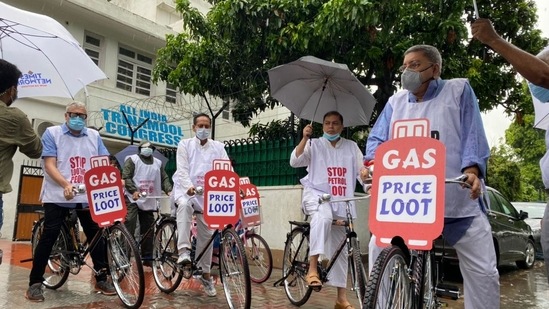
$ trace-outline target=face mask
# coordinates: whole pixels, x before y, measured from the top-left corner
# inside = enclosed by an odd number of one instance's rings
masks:
[[[337,140],[340,136],[340,134],[339,133],[332,135],[325,132],[324,131],[323,137],[327,139],[327,140],[331,142]]]
[[[549,102],[549,89],[544,88],[540,86],[535,85],[531,83],[528,83],[528,85],[533,96],[536,98],[542,102],[540,103],[545,103]]]
[[[421,73],[428,69],[432,67],[432,65],[420,71],[415,71],[407,69],[405,69],[401,76],[401,83],[403,88],[413,93],[417,91],[421,86],[424,83],[428,81],[433,78],[428,79],[424,82],[421,81]]]
[[[153,151],[153,149],[151,148],[141,148],[140,153],[142,155],[146,157],[150,157],[152,155]]]
[[[74,118],[69,118],[68,125],[69,128],[75,131],[81,131],[85,126],[85,120],[84,120],[79,117],[72,117]]]
[[[15,94],[13,97],[10,93],[10,102],[5,102],[7,106],[11,106],[16,99],[17,101],[17,91],[16,89]],[[11,94],[11,88],[8,88],[4,93],[0,94],[1,95],[2,95],[8,92],[8,90]]]
[[[211,130],[206,128],[197,128],[196,133],[196,137],[201,140],[205,140],[209,138]]]

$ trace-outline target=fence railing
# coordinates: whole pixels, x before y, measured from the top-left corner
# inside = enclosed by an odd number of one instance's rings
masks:
[[[295,146],[295,142],[291,139],[271,140],[263,140],[248,138],[225,141],[226,150],[233,163],[235,171],[238,175],[249,177],[252,183],[257,186],[267,186],[294,185],[299,183],[299,179],[306,174],[305,168],[294,169],[289,164],[290,155]],[[176,169],[176,149],[162,149],[161,151],[168,159],[165,169],[171,179]]]

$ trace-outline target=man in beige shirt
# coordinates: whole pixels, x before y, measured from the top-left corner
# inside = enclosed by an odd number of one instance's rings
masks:
[[[11,192],[12,188],[10,184],[14,168],[12,159],[17,149],[31,158],[39,158],[42,151],[42,146],[41,141],[33,129],[30,122],[27,117],[20,109],[11,106],[17,98],[17,91],[18,81],[22,73],[16,66],[0,58],[0,231],[3,224],[3,194]]]

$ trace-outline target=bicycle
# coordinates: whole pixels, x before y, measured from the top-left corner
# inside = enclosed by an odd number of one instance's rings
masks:
[[[268,280],[272,272],[272,253],[268,244],[262,236],[256,232],[257,230],[257,226],[242,228],[241,225],[241,219],[235,225],[235,230],[240,237],[245,249],[250,271],[250,278],[252,282],[260,284]],[[219,240],[217,237],[214,241],[214,247],[212,263],[212,267],[219,266],[219,250]],[[195,256],[196,234],[196,228],[191,228],[191,242],[192,246],[191,253],[191,257]],[[193,227],[195,223],[193,219]]]
[[[303,221],[289,221],[292,230],[287,234],[287,238],[285,244],[283,260],[283,277],[273,284],[276,286],[284,286],[286,295],[293,305],[300,306],[306,303],[311,295],[313,288],[308,286],[305,278],[308,272],[309,264],[309,243],[310,223]],[[346,237],[340,243],[327,265],[323,265],[323,263],[318,263],[318,272],[321,282],[324,283],[328,281],[328,275],[339,255],[345,250],[347,251],[352,284],[351,289],[355,291],[357,297],[361,304],[365,293],[366,282],[368,281],[367,273],[364,266],[357,236],[354,227],[351,211],[351,202],[369,198],[369,196],[339,199],[335,200],[328,194],[323,194],[319,199],[319,204],[330,203],[345,203],[346,211],[346,220],[333,220],[332,225],[345,226]]]
[[[364,299],[364,308],[378,309],[383,308],[438,308],[442,305],[437,298],[438,280],[438,271],[433,262],[434,258],[434,250],[408,250],[402,238],[393,238],[392,245],[384,248],[376,260],[371,271],[370,279],[366,287],[366,293]],[[470,188],[470,184],[466,183],[467,175],[462,175],[452,179],[446,179],[444,183],[455,183]]]
[[[157,286],[162,292],[169,293],[173,292],[179,285],[183,277],[189,279],[194,275],[201,275],[201,270],[197,266],[207,250],[213,243],[216,237],[220,236],[220,243],[219,266],[220,276],[226,299],[230,308],[251,308],[251,283],[249,269],[244,247],[240,237],[230,224],[225,226],[222,230],[216,229],[203,250],[194,257],[189,265],[184,266],[177,264],[178,255],[177,244],[177,226],[175,218],[170,218],[163,221],[159,226],[156,232],[153,248],[153,273]],[[197,187],[196,193],[202,195],[203,189]]]
[[[80,238],[80,234],[76,211],[89,211],[89,209],[71,209],[65,219],[61,227],[60,233],[52,249],[48,262],[43,283],[46,288],[57,290],[66,282],[70,273],[77,275],[83,266],[87,266],[96,274],[95,269],[87,263],[86,259],[93,248],[97,245],[102,237],[107,241],[107,260],[113,284],[119,298],[126,307],[132,309],[140,307],[144,299],[145,287],[143,266],[133,237],[121,222],[117,222],[111,226],[101,228],[92,239],[82,243]],[[31,239],[32,252],[33,254],[44,228],[44,218],[41,218],[34,224]],[[73,190],[75,194],[81,194],[86,191],[82,184]]]
[[[153,238],[156,232],[156,228],[165,220],[172,218],[171,214],[166,214],[160,213],[160,199],[169,199],[169,196],[150,196],[145,192],[141,192],[139,195],[140,198],[151,199],[155,199],[156,205],[156,209],[151,211],[156,213],[155,218],[153,222],[148,228],[145,233],[141,235],[139,232],[135,239],[143,262],[143,263],[151,263],[155,260],[153,256],[143,256],[141,248],[145,240],[149,237]],[[150,264],[145,265],[150,266]]]

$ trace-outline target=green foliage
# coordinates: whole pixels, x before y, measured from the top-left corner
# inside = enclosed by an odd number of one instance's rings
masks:
[[[487,185],[496,189],[504,195],[505,197],[511,201],[516,201],[520,195],[521,189],[521,171],[511,148],[505,145],[501,145],[498,147],[491,148],[491,155],[488,164],[486,183]]]
[[[516,200],[527,201],[533,201],[540,200],[540,193],[545,188],[541,178],[541,173],[539,165],[539,161],[545,153],[546,150],[544,138],[544,131],[533,128],[534,122],[534,116],[531,114],[527,114],[522,117],[521,121],[514,121],[506,131],[506,142],[509,147],[515,156],[515,161],[520,170],[520,180],[521,186],[517,192]]]
[[[233,119],[248,127],[253,117],[267,108],[272,108],[279,103],[268,95],[268,69],[308,55],[347,64],[363,84],[373,91],[378,102],[371,123],[383,108],[388,98],[396,91],[400,77],[398,70],[405,50],[415,44],[430,44],[439,48],[444,58],[443,78],[468,77],[475,90],[483,112],[501,104],[510,115],[520,110],[520,85],[512,68],[499,56],[468,37],[467,23],[472,17],[472,2],[468,0],[412,1],[372,0],[210,0],[212,7],[206,17],[190,6],[189,0],[176,0],[177,8],[182,14],[185,32],[176,36],[168,36],[166,46],[159,51],[153,75],[155,81],[165,80],[178,86],[181,91],[195,95],[209,94],[234,101]],[[504,37],[525,50],[536,53],[548,42],[539,36],[541,32],[534,28],[536,21],[535,7],[531,0],[519,0],[510,5],[507,0],[477,0],[480,14],[493,20],[496,28]]]

